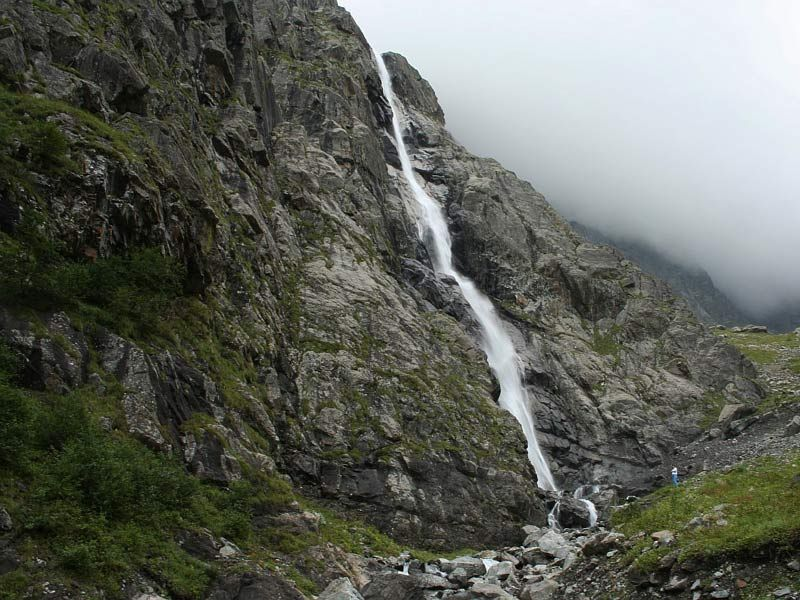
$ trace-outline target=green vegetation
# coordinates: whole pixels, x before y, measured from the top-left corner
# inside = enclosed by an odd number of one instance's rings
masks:
[[[755,363],[764,365],[775,363],[779,357],[779,353],[775,350],[761,347],[755,347],[748,345],[743,345],[738,347],[742,353]]]
[[[30,583],[30,562],[34,556],[52,563],[64,577],[73,577],[104,590],[113,597],[120,594],[120,581],[138,571],[146,571],[179,597],[197,596],[210,581],[210,568],[185,553],[170,535],[180,530],[206,527],[217,533],[245,543],[249,532],[242,518],[270,483],[248,484],[223,492],[187,475],[174,459],[152,451],[124,435],[104,432],[87,408],[98,401],[90,390],[78,390],[66,396],[33,393],[16,386],[12,351],[2,345],[2,371],[0,377],[0,453],[4,475],[0,480],[0,502],[9,509],[18,527],[29,537],[22,569],[0,578],[0,589],[17,589]],[[14,485],[13,480],[24,482],[25,486]]]
[[[58,100],[10,91],[0,84],[0,182],[7,192],[16,194],[19,187],[32,195],[36,195],[35,173],[51,176],[60,176],[77,169],[69,155],[73,143],[98,150],[117,158],[136,163],[142,159],[131,147],[132,135],[108,124],[90,113]],[[81,134],[72,141],[62,133],[64,120],[73,123],[76,132]]]
[[[183,532],[206,530],[234,541],[243,549],[247,558],[268,565],[281,555],[299,559],[309,547],[330,542],[354,553],[398,554],[402,548],[369,525],[343,519],[297,495],[283,479],[246,469],[246,479],[223,488],[206,484],[188,474],[175,458],[153,451],[119,431],[105,431],[100,425],[100,408],[119,399],[98,397],[91,389],[78,389],[65,396],[34,392],[18,387],[17,376],[20,360],[7,345],[0,343],[0,504],[10,511],[18,532],[27,540],[19,549],[23,562],[20,568],[0,577],[0,600],[20,597],[45,574],[50,582],[74,582],[103,591],[110,598],[122,597],[121,582],[139,572],[145,572],[177,598],[201,597],[215,575],[215,567],[186,553],[175,538]],[[258,523],[270,523],[264,517],[292,510],[294,503],[322,514],[318,531],[296,532]],[[310,592],[317,591],[309,580],[292,571],[286,573]],[[47,574],[36,568],[34,559],[47,560]],[[201,417],[193,425],[202,427]],[[114,387],[108,394],[119,395]]]
[[[596,327],[593,329],[593,337],[591,345],[592,349],[597,353],[601,355],[606,355],[614,357],[615,364],[619,364],[622,347],[618,340],[621,329],[618,325],[613,325],[607,332],[603,332]]]
[[[796,548],[800,540],[800,513],[797,509],[797,499],[800,487],[797,475],[800,471],[800,453],[782,459],[766,458],[740,465],[726,473],[714,473],[696,477],[677,487],[666,487],[614,514],[613,521],[615,528],[630,536],[643,531],[648,537],[627,552],[627,558],[645,573],[655,569],[663,549],[651,549],[650,534],[667,528],[675,533],[676,543],[668,551],[679,550],[679,561],[695,558],[705,559],[743,556],[767,550],[774,552]],[[704,525],[693,527],[688,524],[690,520],[704,515],[712,515]],[[718,515],[713,510],[723,504]]]
[[[34,181],[32,171],[50,175],[57,175],[75,167],[67,157],[68,145],[66,138],[55,123],[47,120],[48,111],[42,110],[41,101],[30,96],[10,92],[0,86],[0,178],[7,188],[21,187],[32,191]]]
[[[183,267],[172,258],[163,256],[157,248],[146,248],[135,250],[128,256],[115,256],[93,262],[69,259],[63,244],[50,240],[35,223],[28,219],[18,227],[13,236],[0,232],[0,302],[8,305],[41,310],[61,309],[71,311],[84,320],[98,323],[129,337],[143,337],[154,322],[161,318],[181,292],[185,275]]]
[[[760,414],[766,413],[770,411],[789,404],[800,401],[800,397],[796,395],[778,391],[769,394],[757,407],[757,412]]]
[[[789,369],[792,373],[800,375],[800,358],[794,358],[789,361],[788,366]]]
[[[800,348],[800,337],[792,333],[780,334],[758,333],[739,333],[725,329],[715,331],[715,333],[738,348],[742,353],[756,363],[761,364],[771,364],[776,362],[780,356],[780,348]]]
[[[721,392],[706,392],[701,401],[704,412],[703,416],[697,425],[704,429],[711,427],[718,420],[720,413],[726,402],[725,395]]]

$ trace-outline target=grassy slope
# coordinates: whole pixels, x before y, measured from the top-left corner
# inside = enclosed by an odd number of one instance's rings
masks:
[[[758,333],[739,333],[726,329],[719,329],[714,331],[753,361],[762,373],[774,380],[770,394],[759,407],[759,412],[764,412],[785,404],[800,401],[800,397],[796,392],[800,387],[800,335],[792,333],[780,334]]]
[[[742,464],[726,473],[710,473],[693,478],[678,487],[666,487],[614,514],[613,525],[628,536],[634,536],[642,532],[646,534],[639,543],[628,551],[627,558],[645,572],[656,568],[661,557],[675,550],[679,552],[679,562],[694,558],[714,560],[758,555],[762,552],[774,553],[796,548],[800,539],[800,513],[797,502],[800,495],[800,454],[793,454],[779,460],[770,458]],[[675,533],[675,545],[652,549],[651,533],[667,529]],[[695,516],[704,519],[703,525],[693,526],[688,524]]]

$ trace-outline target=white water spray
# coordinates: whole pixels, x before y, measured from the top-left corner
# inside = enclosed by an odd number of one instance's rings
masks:
[[[384,95],[389,102],[392,112],[392,122],[395,142],[405,178],[421,211],[424,227],[429,233],[431,253],[436,271],[452,278],[456,281],[464,297],[472,309],[482,329],[482,343],[489,365],[497,378],[501,389],[499,404],[513,415],[521,425],[528,444],[527,450],[529,459],[535,469],[539,487],[546,490],[557,490],[552,474],[538,443],[527,393],[521,381],[520,362],[511,339],[503,327],[490,300],[468,278],[457,272],[452,263],[451,241],[448,229],[439,204],[430,197],[418,182],[403,139],[397,103],[394,97],[389,73],[381,56],[375,53]]]
[[[590,495],[599,492],[599,486],[595,485],[591,486],[581,486],[575,490],[573,497],[586,505],[589,513],[589,526],[593,527],[596,525],[598,517],[597,511],[594,503],[584,497],[588,488]]]

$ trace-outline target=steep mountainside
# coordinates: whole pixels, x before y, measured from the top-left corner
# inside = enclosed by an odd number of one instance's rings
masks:
[[[390,115],[368,44],[348,13],[329,0],[33,0],[5,2],[0,27],[0,140],[0,336],[12,364],[0,388],[14,402],[31,402],[47,411],[76,398],[102,448],[139,443],[182,462],[188,472],[227,491],[237,482],[280,481],[340,513],[369,521],[398,540],[430,547],[513,543],[523,523],[544,523],[545,509],[517,422],[495,404],[496,383],[485,361],[475,323],[452,281],[436,277],[418,231],[389,131]],[[451,139],[432,88],[402,57],[387,55],[396,92],[408,110],[408,137],[418,172],[447,212],[459,267],[493,298],[518,345],[543,447],[562,487],[601,481],[632,489],[653,485],[675,445],[692,437],[716,397],[754,404],[761,396],[750,361],[696,321],[683,301],[610,248],[593,245],[578,236],[532,187],[494,161],[473,156]],[[3,479],[5,503],[29,505],[42,472],[26,467]],[[59,443],[30,442],[31,455],[68,469],[73,435],[61,434]],[[274,541],[292,529],[264,503],[247,524]],[[107,522],[100,493],[83,479],[76,496],[63,492],[60,502],[85,502]],[[8,543],[20,546],[29,535],[56,535],[54,526],[29,515]],[[83,550],[52,550],[54,564],[85,564]],[[49,436],[54,423],[33,419]]]
[[[643,270],[669,283],[673,291],[684,298],[697,318],[706,323],[729,325],[743,325],[753,320],[734,305],[732,301],[715,286],[708,273],[699,268],[692,269],[675,263],[656,251],[639,242],[610,237],[595,229],[572,221],[573,228],[594,243],[610,245],[620,250],[626,257],[640,266]]]
[[[610,245],[621,251],[625,257],[639,265],[643,270],[667,282],[675,293],[684,298],[697,318],[705,323],[731,326],[758,323],[765,325],[773,332],[788,332],[800,326],[800,307],[795,303],[787,303],[766,315],[756,316],[741,308],[716,287],[709,274],[700,268],[677,264],[658,251],[644,243],[606,235],[598,230],[576,222],[571,222],[572,227],[579,233],[594,243]]]

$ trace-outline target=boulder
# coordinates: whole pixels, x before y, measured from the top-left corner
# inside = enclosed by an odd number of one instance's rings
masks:
[[[796,415],[788,424],[785,429],[784,434],[787,436],[793,436],[800,433],[800,415]]]
[[[526,537],[523,543],[523,547],[531,547],[537,544],[538,540],[549,530],[547,528],[530,525],[526,525],[523,530],[526,535]]]
[[[750,416],[744,418],[738,419],[730,422],[725,430],[725,438],[733,438],[738,436],[748,428],[758,421],[758,416]]]
[[[614,549],[618,549],[625,539],[625,535],[614,531],[610,533],[602,532],[591,537],[584,543],[581,549],[584,556],[597,556],[604,555]]]
[[[360,590],[364,600],[424,600],[424,592],[415,579],[396,572],[383,573],[376,576],[363,588]]]
[[[482,559],[468,556],[462,556],[451,560],[441,559],[439,563],[441,571],[447,573],[451,573],[460,568],[464,570],[468,578],[482,576],[486,574],[486,567]]]
[[[0,531],[11,531],[13,528],[13,522],[9,514],[4,507],[0,506]]]
[[[502,581],[507,579],[514,571],[514,565],[508,561],[503,561],[491,566],[488,570],[486,576],[488,578],[495,578]]]
[[[306,600],[305,596],[296,589],[293,584],[278,576],[264,574],[245,573],[226,576],[218,581],[208,596],[206,600],[256,600],[267,597],[271,600]]]
[[[743,404],[726,404],[722,409],[719,415],[718,420],[719,423],[727,423],[742,418],[751,414],[755,410],[751,407]]]
[[[187,552],[193,556],[205,560],[211,560],[217,557],[222,545],[208,530],[201,531],[183,531],[178,534],[177,539],[182,548]]]
[[[730,330],[736,333],[755,333],[764,334],[769,332],[767,326],[761,325],[755,325],[752,324],[738,327],[734,327]]]
[[[520,595],[521,600],[550,600],[558,597],[559,587],[558,583],[551,579],[545,579],[545,580],[527,585],[522,591]]]
[[[331,582],[317,598],[317,600],[363,600],[363,597],[353,585],[349,578],[340,578]]]
[[[311,532],[318,532],[322,517],[319,513],[308,511],[288,513],[281,513],[272,519],[273,525],[280,528],[285,531],[300,534]]]
[[[673,543],[675,538],[673,532],[666,530],[661,530],[651,534],[651,538],[657,542],[661,546],[665,546],[669,545]]]
[[[413,577],[418,587],[426,589],[442,590],[447,589],[454,589],[456,586],[443,577],[436,574],[428,573],[414,573],[410,576]]]
[[[512,596],[498,585],[484,582],[479,582],[474,584],[468,593],[471,594],[470,598],[481,599],[514,600]]]
[[[550,530],[541,537],[538,542],[538,546],[543,553],[560,559],[566,558],[569,553],[570,553],[571,547],[565,538],[557,532]]]

